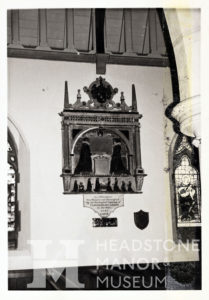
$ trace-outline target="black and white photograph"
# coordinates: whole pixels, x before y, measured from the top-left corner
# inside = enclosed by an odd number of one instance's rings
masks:
[[[6,90],[7,134],[7,258],[7,292],[27,291],[28,297],[36,291],[53,295],[54,291],[66,291],[65,297],[71,297],[71,292],[81,292],[98,291],[98,296],[109,291],[117,298],[125,292],[134,292],[137,299],[144,291],[156,294],[160,291],[175,297],[175,292],[203,291],[202,254],[206,246],[202,241],[202,196],[203,190],[202,183],[205,166],[202,162],[201,79],[202,15],[204,10],[197,6],[175,4],[171,7],[163,6],[140,6],[140,1],[129,5],[109,7],[105,2],[100,6],[75,6],[56,2],[56,7],[48,2],[45,7],[15,5],[6,7],[6,55],[7,83]],[[178,299],[185,299],[183,292]]]

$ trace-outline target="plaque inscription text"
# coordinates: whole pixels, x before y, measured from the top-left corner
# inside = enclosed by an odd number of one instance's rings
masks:
[[[90,208],[96,212],[101,218],[108,218],[113,211],[114,213],[114,210],[120,207],[124,206],[124,195],[118,194],[108,194],[110,195],[104,194],[94,194],[96,195],[88,194],[84,194],[83,203],[84,207],[86,207]]]

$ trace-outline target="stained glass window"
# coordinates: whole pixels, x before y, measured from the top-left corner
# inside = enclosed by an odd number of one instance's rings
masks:
[[[177,139],[176,144],[174,150],[174,174],[175,196],[176,213],[177,223],[177,227],[182,227],[197,226],[201,221],[200,194],[200,183],[199,162],[198,149],[193,146],[190,139],[184,135],[180,135]]]
[[[17,247],[17,242],[19,226],[19,214],[18,210],[17,193],[18,172],[18,168],[17,155],[14,143],[10,133],[8,139],[8,165],[7,163],[8,171],[7,175],[8,197],[8,233],[9,249],[16,249]]]

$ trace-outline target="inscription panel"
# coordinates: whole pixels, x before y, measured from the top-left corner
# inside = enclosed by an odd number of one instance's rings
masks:
[[[88,194],[83,196],[83,206],[89,208],[90,208],[102,218],[107,218],[118,208],[124,206],[124,195],[116,194],[96,194],[94,195]]]

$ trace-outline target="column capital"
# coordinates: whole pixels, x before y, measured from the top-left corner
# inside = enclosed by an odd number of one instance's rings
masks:
[[[198,141],[199,140],[201,139],[200,126],[201,119],[200,100],[200,95],[197,95],[190,98],[183,100],[174,107],[171,114],[173,118],[174,118],[179,122],[180,126],[180,131],[184,134],[191,137],[195,137]]]

